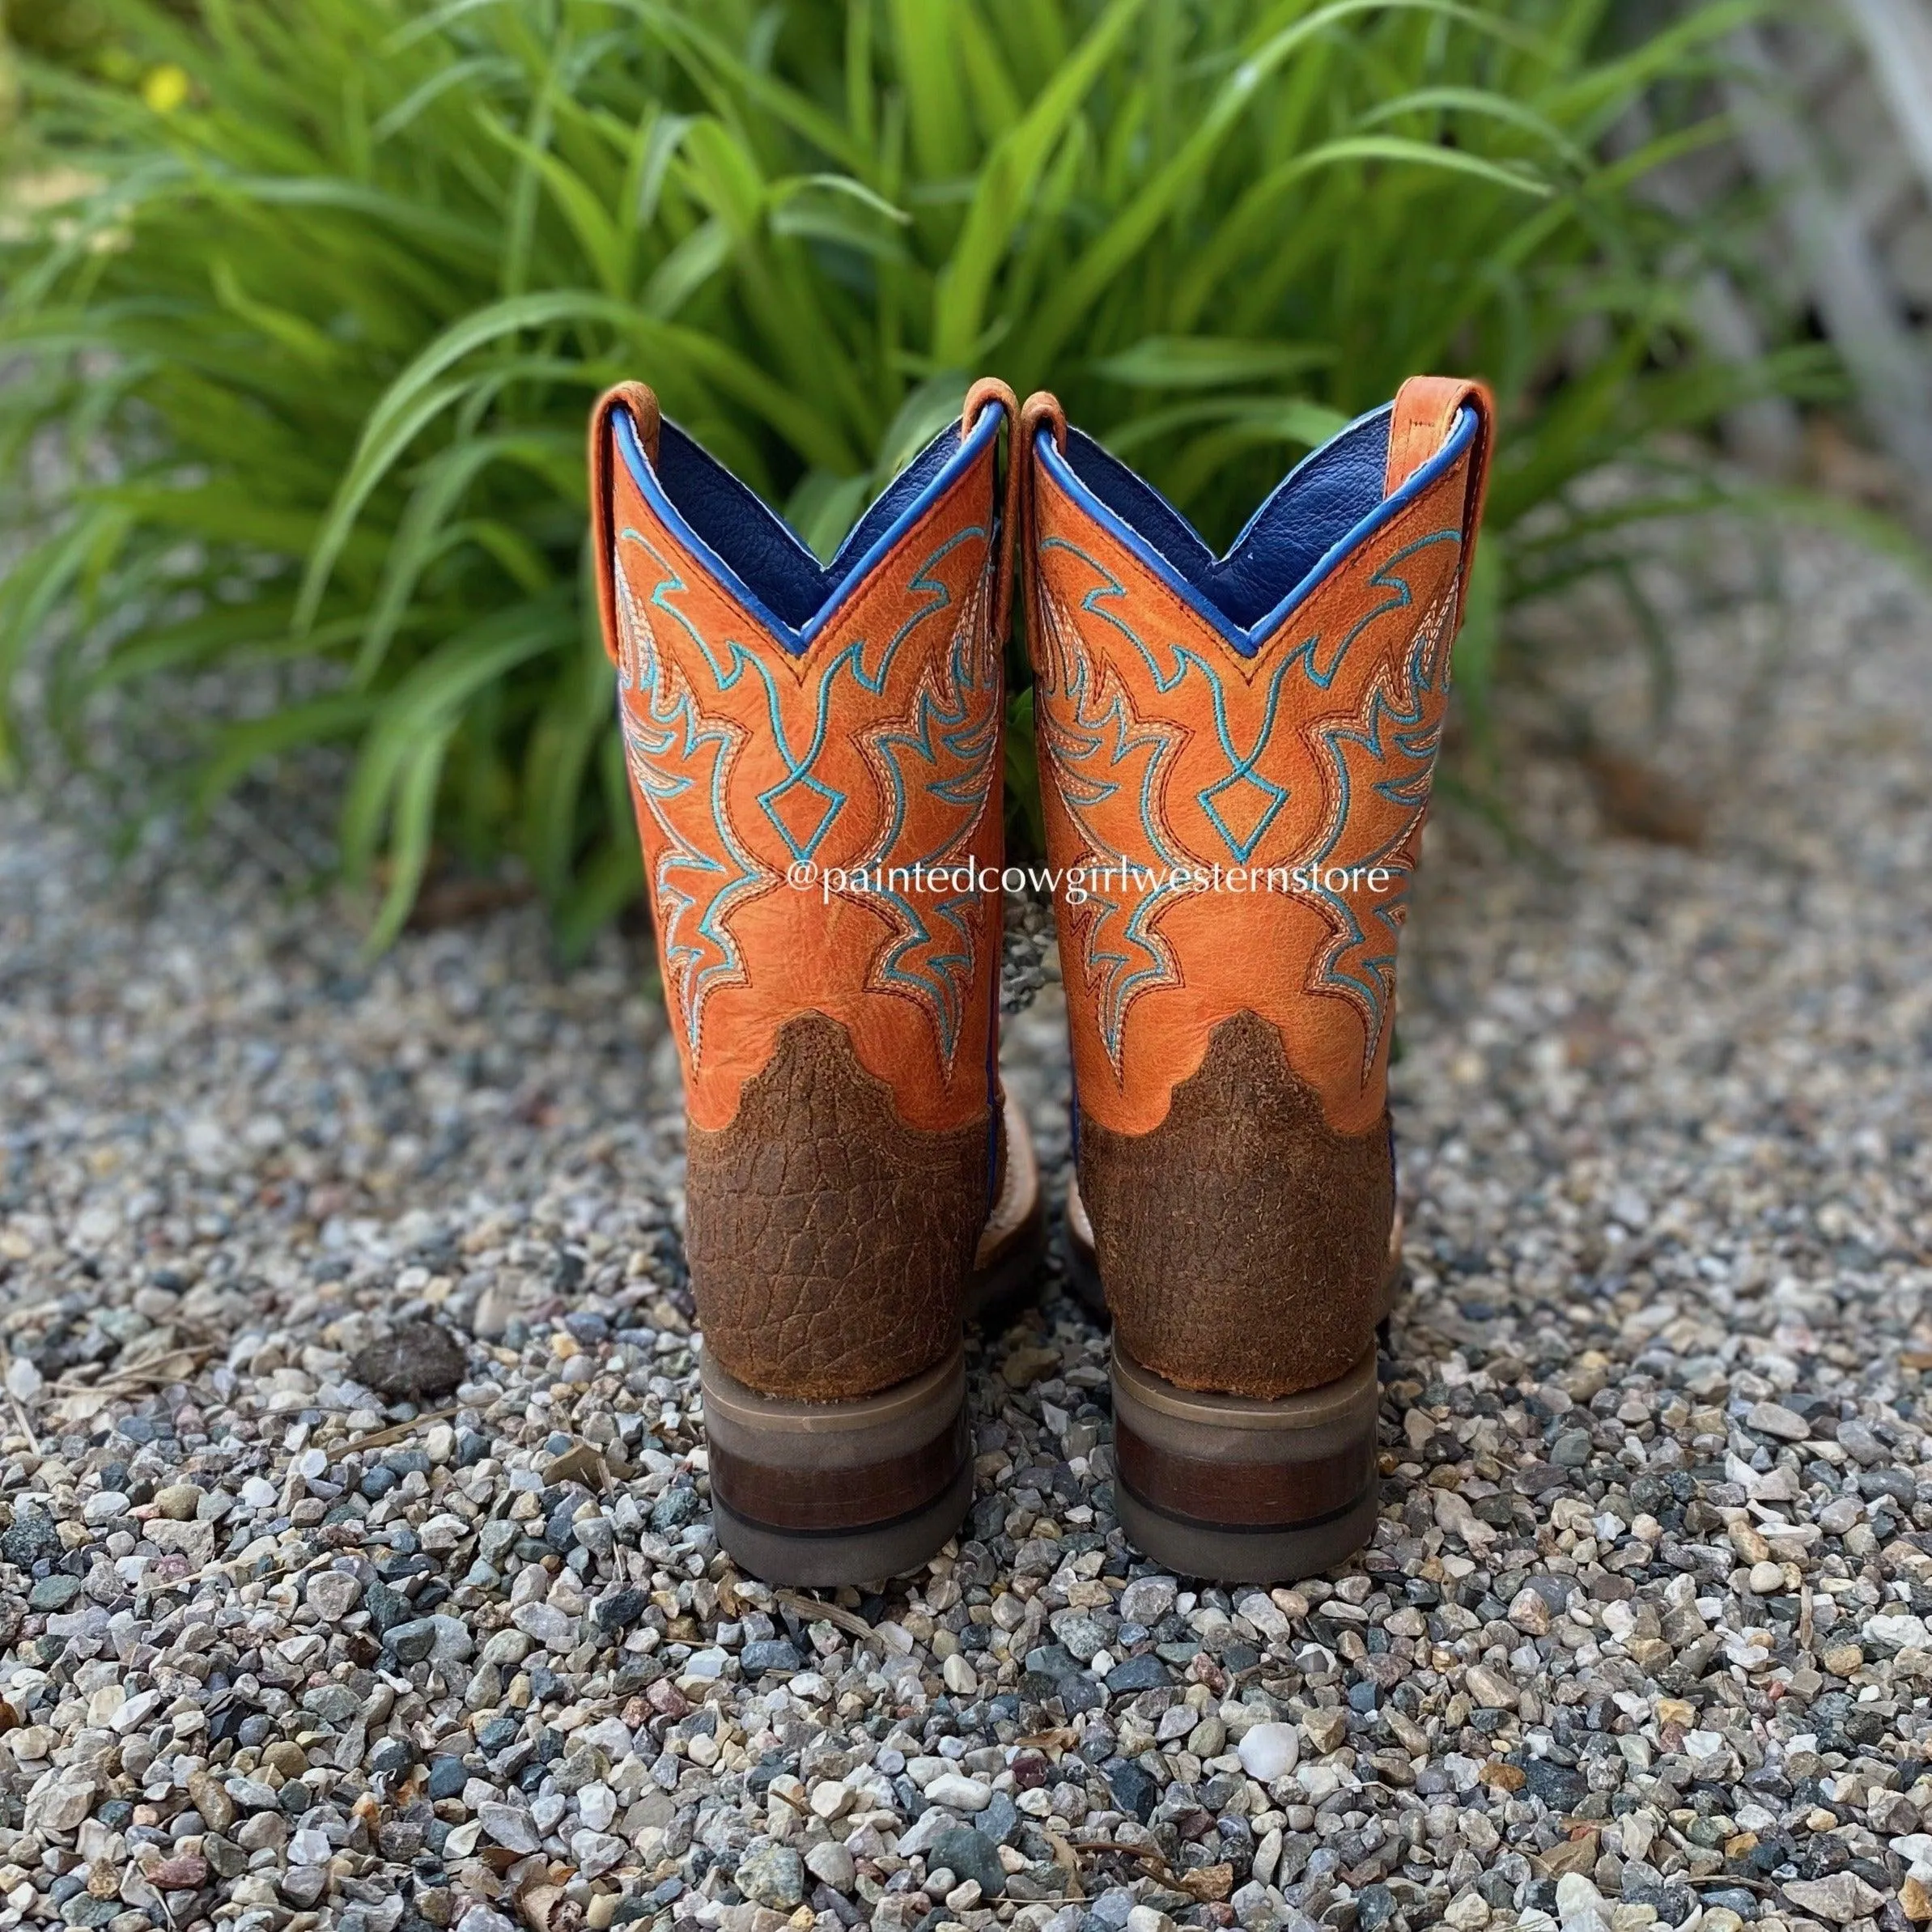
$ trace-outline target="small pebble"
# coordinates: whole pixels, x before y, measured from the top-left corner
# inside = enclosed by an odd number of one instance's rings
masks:
[[[406,1324],[359,1351],[347,1367],[355,1379],[386,1397],[415,1399],[442,1395],[454,1388],[466,1372],[467,1356],[447,1329],[432,1322],[418,1321]]]
[[[1293,1770],[1298,1760],[1299,1739],[1294,1726],[1285,1722],[1265,1722],[1251,1726],[1242,1736],[1236,1749],[1244,1772],[1260,1783],[1267,1784]]]

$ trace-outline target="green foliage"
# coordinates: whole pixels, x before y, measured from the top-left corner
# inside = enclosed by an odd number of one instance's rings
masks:
[[[340,828],[346,871],[385,881],[379,940],[404,918],[434,850],[520,856],[573,940],[638,890],[635,847],[585,575],[582,422],[599,389],[634,375],[826,553],[907,453],[957,409],[973,375],[1047,387],[1222,540],[1297,452],[1420,370],[1480,371],[1498,385],[1506,430],[1459,676],[1478,722],[1502,662],[1499,614],[1584,567],[1599,523],[1567,507],[1576,478],[1670,429],[1704,425],[1747,388],[1810,373],[1803,359],[1742,372],[1701,356],[1681,311],[1701,240],[1637,193],[1647,170],[1709,131],[1672,117],[1747,0],[1713,0],[1639,45],[1602,51],[1603,0],[200,0],[186,19],[157,0],[96,0],[120,66],[20,57],[28,113],[0,242],[0,359],[32,366],[0,390],[0,448],[12,457],[57,425],[77,475],[0,587],[0,694],[47,633],[46,715],[68,732],[103,690],[138,694],[143,739],[179,744],[188,794],[202,811],[265,759],[329,742],[354,751]],[[252,700],[215,721],[168,694],[214,677]],[[1607,136],[1641,100],[1661,133],[1611,159]],[[1032,783],[1025,740],[1011,761],[1019,799]]]

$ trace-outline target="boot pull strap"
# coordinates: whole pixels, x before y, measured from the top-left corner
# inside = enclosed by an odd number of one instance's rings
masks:
[[[1037,440],[1042,429],[1051,430],[1057,448],[1064,452],[1066,447],[1068,428],[1064,410],[1055,395],[1042,390],[1031,395],[1020,410],[1015,449],[1017,478],[1017,520],[1023,527],[1020,540],[1026,547],[1029,580],[1037,581],[1030,561],[1037,554],[1037,533],[1034,526],[1036,507],[1035,474]],[[1039,627],[1029,611],[1028,652],[1038,673]]]
[[[1017,434],[1018,406],[1013,390],[997,378],[982,378],[969,389],[962,413],[961,435],[964,441],[986,408],[996,403],[1004,412],[1008,436],[1006,477],[1001,509],[1001,529],[990,549],[989,564],[993,574],[991,620],[993,635],[1003,652],[1010,637],[1013,581],[1019,502],[1020,447]]]
[[[1041,427],[1051,427],[1056,447],[1063,454],[1067,444],[1068,427],[1064,410],[1052,393],[1040,391],[1031,395],[1019,413],[1021,429],[1030,456]]]
[[[598,400],[591,415],[588,439],[588,466],[593,561],[602,637],[608,656],[621,669],[615,598],[613,479],[614,457],[614,412],[620,406],[629,412],[647,459],[655,469],[658,456],[661,413],[654,392],[640,382],[629,381],[616,384]]]
[[[1471,407],[1478,418],[1476,438],[1470,455],[1458,583],[1458,609],[1471,567],[1486,494],[1494,430],[1495,404],[1490,389],[1480,380],[1419,376],[1404,382],[1393,406],[1385,481],[1385,496],[1391,495],[1442,448],[1463,407]]]

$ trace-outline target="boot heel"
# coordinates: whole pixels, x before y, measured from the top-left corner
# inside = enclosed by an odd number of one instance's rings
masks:
[[[1272,1401],[1195,1392],[1157,1377],[1128,1356],[1115,1340],[1112,1359],[1116,1511],[1130,1540],[1148,1556],[1179,1573],[1233,1581],[1287,1582],[1331,1569],[1368,1540],[1376,1522],[1378,1384],[1372,1347],[1352,1369],[1331,1383]]]
[[[955,1534],[970,1503],[973,1480],[962,1352],[958,1348],[935,1368],[871,1396],[817,1403],[766,1395],[731,1377],[705,1349],[700,1356],[714,1519],[720,1543],[740,1567],[771,1583],[816,1588],[879,1581],[926,1562]]]

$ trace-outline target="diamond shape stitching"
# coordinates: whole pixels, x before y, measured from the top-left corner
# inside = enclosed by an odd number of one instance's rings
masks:
[[[804,772],[795,772],[781,783],[758,795],[758,802],[796,861],[811,860],[846,802],[846,796]],[[788,800],[798,793],[809,793],[819,802],[816,811],[809,800]]]
[[[1203,809],[1238,862],[1245,864],[1290,795],[1286,789],[1244,767],[1237,768],[1215,784],[1196,793]],[[1213,802],[1220,795],[1246,783],[1262,796],[1258,805],[1238,793],[1227,802],[1255,811],[1255,815],[1245,836],[1236,829]]]

